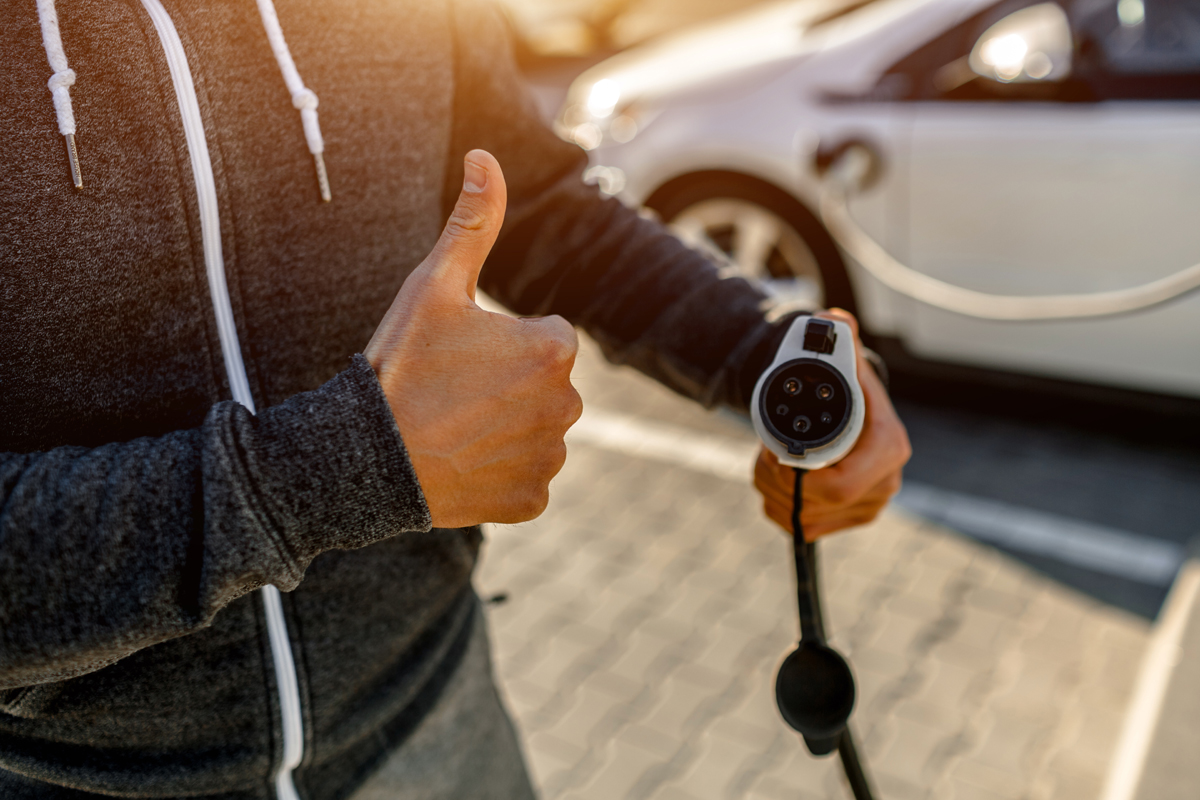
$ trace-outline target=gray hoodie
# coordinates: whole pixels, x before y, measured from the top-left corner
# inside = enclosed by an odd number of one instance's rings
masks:
[[[471,147],[491,150],[505,169],[510,201],[504,232],[483,273],[481,287],[522,314],[560,313],[589,332],[615,361],[629,363],[705,404],[743,407],[780,331],[762,320],[760,295],[743,281],[720,279],[713,267],[654,225],[580,182],[584,155],[545,130],[512,65],[502,22],[490,7],[463,0],[280,0],[277,13],[297,68],[317,97],[333,201],[322,203],[304,133],[253,0],[161,0],[187,57],[210,158],[229,308],[255,414],[232,397],[207,255],[197,178],[163,41],[142,0],[58,0],[61,39],[77,78],[71,90],[84,188],[74,188],[47,83],[50,73],[34,0],[9,4],[0,33],[0,494],[0,798],[275,797],[282,773],[305,800],[345,797],[420,719],[458,663],[475,619],[470,577],[481,536],[477,530],[431,530],[427,508],[384,396],[361,350],[403,281],[433,245],[461,184],[461,157]],[[256,590],[272,584],[283,591],[273,654],[269,605]]]

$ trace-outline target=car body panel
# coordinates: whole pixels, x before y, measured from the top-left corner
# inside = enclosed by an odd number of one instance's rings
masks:
[[[836,19],[801,31],[789,56],[777,49],[751,65],[741,53],[723,70],[717,31],[704,31],[713,60],[703,73],[670,77],[672,42],[663,40],[650,52],[632,51],[588,71],[572,88],[566,106],[586,102],[589,87],[606,78],[621,84],[621,105],[639,116],[638,135],[623,145],[606,137],[591,153],[592,161],[624,172],[623,200],[641,205],[656,189],[681,176],[715,170],[739,172],[780,187],[815,212],[821,183],[812,165],[815,152],[854,138],[869,142],[883,157],[879,182],[850,200],[850,211],[862,228],[901,261],[937,278],[980,291],[1021,295],[1082,293],[1132,287],[1200,262],[1200,225],[1193,221],[1200,202],[1200,101],[1025,102],[916,102],[889,96],[889,67],[956,26],[989,12],[996,0],[879,0]],[[935,360],[1200,397],[1200,297],[1194,296],[1123,317],[1067,322],[1020,323],[983,321],[945,312],[898,295],[851,261],[848,266],[864,326],[874,334],[897,337],[916,355]],[[673,44],[694,60],[697,41],[682,35]],[[816,8],[817,0],[790,3],[793,19]],[[729,35],[745,37],[752,27],[747,23]]]
[[[1071,105],[1041,103],[919,104],[914,110],[910,157],[910,266],[926,274],[985,292],[1021,295],[1096,292],[1130,287],[1169,275],[1200,260],[1200,103],[1109,102]],[[1154,385],[1171,392],[1200,394],[1200,348],[1196,336],[1200,296],[1193,295],[1140,313],[1095,320],[1013,324],[974,319],[918,304],[905,343],[917,355],[1074,378]]]

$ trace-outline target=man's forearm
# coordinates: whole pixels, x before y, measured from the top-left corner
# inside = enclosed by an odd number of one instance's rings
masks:
[[[228,603],[265,583],[294,588],[312,559],[323,550],[356,548],[407,530],[427,530],[428,512],[387,406],[370,366],[359,356],[350,368],[319,389],[253,415],[234,402],[215,405],[200,428],[93,448],[68,447],[32,454],[0,453],[0,688],[30,685],[91,672],[151,645],[201,629]]]
[[[598,341],[610,360],[630,365],[707,406],[722,404],[745,410],[758,372],[767,362],[784,328],[764,321],[765,297],[742,278],[724,278],[703,255],[691,250],[656,223],[642,218],[615,200],[599,198],[593,188],[575,184],[554,193],[543,213],[514,228],[498,247],[496,263],[490,262],[484,274],[484,289],[522,314],[558,313],[582,327]]]

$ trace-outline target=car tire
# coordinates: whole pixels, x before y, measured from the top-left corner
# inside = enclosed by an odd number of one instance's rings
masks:
[[[841,254],[826,229],[807,207],[786,191],[765,181],[734,172],[712,171],[691,174],[672,180],[655,191],[644,205],[658,214],[662,222],[679,230],[679,221],[688,220],[692,228],[697,222],[713,224],[713,230],[705,231],[705,238],[733,262],[731,266],[751,280],[782,277],[780,273],[786,269],[798,278],[819,276],[820,297],[816,304],[826,307],[839,307],[857,315],[857,305]],[[775,248],[755,272],[734,259],[734,245],[719,229],[723,217],[736,213],[738,209],[762,209],[763,219],[772,218],[782,224]],[[680,230],[681,237],[695,245],[695,230],[690,236]],[[806,253],[799,252],[796,243],[798,239]]]

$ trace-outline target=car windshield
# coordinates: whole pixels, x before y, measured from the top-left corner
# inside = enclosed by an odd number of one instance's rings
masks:
[[[1098,47],[1100,56],[1111,70],[1122,75],[1200,73],[1200,0],[1079,0],[1072,10],[1081,42],[1089,42]]]

